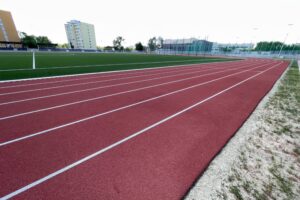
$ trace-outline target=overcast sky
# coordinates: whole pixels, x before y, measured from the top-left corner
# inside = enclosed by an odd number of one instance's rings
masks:
[[[17,30],[36,35],[47,35],[54,43],[67,43],[67,38],[65,33],[64,24],[68,21],[74,19],[93,24],[95,25],[97,45],[100,46],[111,45],[114,38],[119,35],[124,37],[126,46],[133,45],[139,41],[146,43],[149,38],[153,36],[161,36],[166,39],[198,37],[197,38],[207,38],[212,41],[231,43],[244,42],[256,42],[262,40],[278,40],[283,41],[288,32],[287,43],[300,42],[300,0],[146,0],[52,0],[0,0],[0,9],[11,11],[17,28]],[[289,27],[288,24],[294,24]]]

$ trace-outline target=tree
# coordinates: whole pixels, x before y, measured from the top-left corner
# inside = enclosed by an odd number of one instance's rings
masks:
[[[126,46],[125,51],[130,52],[134,49],[131,47],[127,47]]]
[[[135,45],[135,50],[139,51],[143,51],[144,49],[144,47],[141,42],[137,43]]]
[[[163,42],[164,42],[162,37],[158,37],[157,40],[156,44],[156,48],[159,49],[163,48]]]
[[[25,47],[30,48],[37,48],[38,46],[39,45],[46,46],[50,44],[50,45],[52,44],[50,40],[47,36],[40,36],[28,35],[24,32],[21,32],[21,41]]]
[[[151,51],[152,51],[156,50],[156,46],[157,48],[156,44],[157,40],[156,37],[152,37],[154,38],[150,38],[148,42],[148,46],[150,50]]]
[[[151,51],[155,51],[153,50],[159,49],[163,47],[163,38],[161,37],[155,38],[157,37],[154,37],[150,38],[148,42],[148,46],[150,50]]]
[[[30,48],[37,48],[37,44],[36,39],[34,35],[27,35],[27,34],[23,32],[22,35],[23,33],[23,38],[22,36],[21,41],[25,47]]]
[[[62,44],[58,44],[58,47],[61,48],[66,48],[66,50],[69,46],[68,43],[64,43]]]
[[[42,44],[46,44],[44,45],[48,44],[52,44],[51,43],[50,39],[46,36],[40,36],[36,37],[36,39],[37,43]]]
[[[122,37],[120,36],[119,36],[114,40],[113,41],[113,46],[115,50],[119,51],[124,49],[123,45],[122,47],[122,42],[126,40]]]
[[[105,51],[113,51],[114,49],[114,47],[110,46],[106,46],[102,49]]]
[[[292,51],[299,50],[299,45],[295,44],[287,45],[281,42],[277,41],[265,42],[266,41],[257,43],[256,48],[255,46],[255,51],[280,51],[281,47],[283,51]]]

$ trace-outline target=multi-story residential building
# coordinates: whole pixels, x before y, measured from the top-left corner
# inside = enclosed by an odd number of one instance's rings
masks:
[[[11,44],[14,43],[20,43],[20,39],[13,20],[11,13],[8,11],[6,11],[0,10],[0,42],[1,42],[0,46],[5,47],[13,45]]]
[[[82,22],[75,20],[71,20],[65,24],[66,34],[67,34],[68,42],[70,48],[79,49],[96,49],[96,41],[94,25]]]

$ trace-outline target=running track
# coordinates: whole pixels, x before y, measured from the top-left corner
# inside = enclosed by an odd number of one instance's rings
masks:
[[[265,59],[247,59],[245,60],[220,63],[198,64],[166,68],[159,68],[110,73],[106,73],[0,83],[0,198],[7,199],[11,198],[18,199],[181,199],[214,157],[234,134],[288,66],[290,62]]]

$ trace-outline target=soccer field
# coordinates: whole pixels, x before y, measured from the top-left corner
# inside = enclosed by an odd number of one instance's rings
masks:
[[[0,52],[0,80],[6,80],[52,76],[86,73],[109,71],[134,69],[156,67],[190,64],[212,62],[229,61],[234,59],[219,58],[211,57],[162,55],[133,54],[113,53],[69,53],[37,52],[35,55],[36,65],[36,69],[32,70],[32,52]]]

